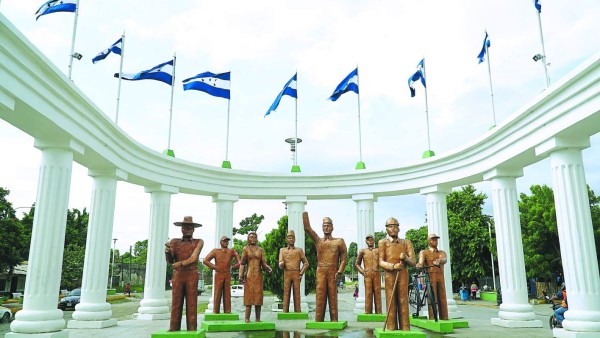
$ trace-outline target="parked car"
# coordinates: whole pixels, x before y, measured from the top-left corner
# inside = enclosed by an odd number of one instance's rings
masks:
[[[77,304],[79,304],[81,296],[81,289],[74,289],[74,290],[70,292],[68,296],[63,297],[59,302],[58,307],[59,309],[64,310],[68,308],[70,308],[74,309]]]
[[[10,309],[0,306],[0,323],[5,323],[9,322],[12,317],[12,313],[10,310]]]
[[[231,287],[231,296],[234,297],[243,297],[244,295],[244,285],[234,285],[232,286]]]

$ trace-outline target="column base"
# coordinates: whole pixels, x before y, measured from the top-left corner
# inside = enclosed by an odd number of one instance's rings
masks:
[[[61,331],[45,333],[28,334],[22,333],[18,333],[12,332],[6,333],[5,337],[14,338],[33,338],[31,337],[40,338],[68,338],[69,336],[69,332],[65,330],[61,330]]]
[[[543,327],[542,321],[538,320],[509,320],[497,318],[491,318],[491,324],[497,326],[511,328],[539,328]]]
[[[106,320],[92,321],[72,320],[68,321],[67,326],[68,329],[100,329],[115,326],[117,325],[117,318],[112,318]]]
[[[568,331],[563,328],[554,328],[553,331],[553,337],[562,338],[596,338],[600,337],[600,332],[590,332],[572,331]]]
[[[133,319],[142,320],[163,320],[170,319],[170,313],[160,313],[156,314],[140,313],[135,313],[132,315]]]

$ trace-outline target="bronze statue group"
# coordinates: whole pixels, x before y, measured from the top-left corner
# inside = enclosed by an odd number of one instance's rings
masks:
[[[446,252],[437,249],[439,236],[432,234],[427,235],[429,248],[421,251],[417,261],[412,243],[406,239],[399,238],[399,222],[394,218],[389,218],[385,224],[387,237],[378,241],[378,248],[374,248],[374,238],[371,234],[366,237],[367,248],[359,250],[355,264],[357,271],[364,276],[365,296],[365,314],[382,313],[380,268],[384,270],[386,303],[386,330],[410,330],[408,292],[408,266],[414,266],[428,270],[432,287],[437,298],[439,318],[447,321],[448,315],[443,268],[447,259]],[[239,268],[240,282],[250,286],[244,288],[245,322],[250,322],[251,309],[255,306],[255,321],[260,322],[261,308],[263,304],[263,272],[271,273],[272,269],[266,262],[264,250],[258,246],[257,234],[251,231],[248,235],[248,243],[243,249],[241,260],[236,250],[227,247],[231,239],[224,235],[220,239],[220,248],[213,249],[202,262],[215,272],[213,286],[214,314],[220,313],[223,302],[223,313],[231,313],[231,298],[230,287],[232,260],[236,261],[232,268]],[[173,223],[181,227],[183,238],[170,240],[165,246],[166,261],[173,266],[172,310],[169,331],[180,331],[184,298],[186,305],[187,331],[197,331],[197,310],[198,261],[204,242],[192,237],[194,229],[203,225],[194,223],[191,216],[185,216],[183,222]],[[331,322],[338,322],[337,281],[343,274],[347,261],[347,248],[343,239],[332,237],[333,223],[329,217],[324,217],[322,222],[323,238],[311,228],[308,213],[303,212],[303,229],[315,244],[317,253],[315,322],[324,322],[325,308],[329,305],[329,318]],[[290,298],[292,291],[294,295],[293,312],[301,312],[300,297],[300,282],[309,265],[303,250],[295,247],[295,233],[291,229],[286,236],[286,247],[280,249],[278,265],[284,272],[284,289],[283,312],[289,312]],[[429,307],[429,319],[434,315]]]

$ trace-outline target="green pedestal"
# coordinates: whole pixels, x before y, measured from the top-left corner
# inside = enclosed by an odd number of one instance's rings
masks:
[[[423,159],[435,156],[435,155],[434,151],[430,150],[426,150],[423,154],[422,157]]]
[[[222,332],[245,331],[264,331],[275,330],[275,323],[271,322],[254,322],[246,323],[242,321],[223,321],[219,322],[215,321],[211,322],[206,322],[206,321],[202,323],[202,329],[204,329],[208,332]]]
[[[291,169],[291,172],[294,173],[300,173],[301,171],[300,166],[296,165],[293,165]]]
[[[116,295],[116,289],[107,289],[107,295]]]
[[[205,330],[201,329],[197,331],[174,331],[170,332],[166,330],[162,330],[151,334],[151,338],[168,338],[172,337],[183,338],[205,338]]]
[[[163,154],[167,154],[166,155],[171,157],[175,157],[174,152],[174,151],[170,149],[167,149],[163,151]]]
[[[217,314],[211,313],[207,313],[209,314],[204,314],[204,321],[238,321],[240,318],[239,314],[235,313],[221,313]]]
[[[294,312],[286,313],[281,312],[277,313],[277,319],[280,320],[300,320],[309,319],[308,313],[306,312]]]
[[[437,321],[425,319],[417,318],[410,318],[410,324],[417,327],[426,329],[434,332],[445,333],[453,333],[454,329],[453,323],[447,320],[441,320]]]
[[[357,163],[355,169],[357,170],[361,170],[366,169],[366,166],[364,162],[361,161]]]
[[[491,292],[480,292],[480,299],[483,300],[497,302],[497,292],[493,291]]]
[[[329,322],[318,322],[312,321],[306,323],[306,328],[309,329],[318,329],[337,330],[342,330],[347,327],[347,321]]]
[[[453,325],[454,329],[461,328],[468,328],[469,326],[469,325],[468,321],[464,320],[454,319],[449,319],[448,322],[451,322]]]
[[[230,169],[232,168],[231,165],[230,161],[223,161],[222,164],[222,168]]]
[[[358,314],[357,317],[357,322],[385,322],[386,318],[386,314]]]
[[[408,338],[426,338],[426,334],[424,332],[417,330],[412,329],[409,331],[404,331],[400,330],[390,331],[386,330],[386,331],[380,328],[376,328],[375,331],[375,336],[378,338],[393,338],[397,337]]]

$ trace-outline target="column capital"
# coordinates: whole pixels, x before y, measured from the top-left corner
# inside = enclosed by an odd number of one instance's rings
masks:
[[[307,202],[307,196],[286,196],[285,204],[286,203],[302,203],[306,204]]]
[[[167,185],[159,184],[160,185],[149,186],[144,188],[145,193],[161,192],[165,192],[173,194],[175,194],[179,193],[179,188],[177,187]]]
[[[523,169],[521,168],[496,168],[494,169],[489,171],[483,174],[483,179],[487,181],[500,177],[511,177],[515,178],[523,176]]]
[[[452,187],[451,186],[443,185],[432,185],[434,186],[425,187],[420,189],[420,194],[424,195],[427,194],[437,192],[448,194],[452,191]]]
[[[213,204],[214,203],[221,201],[228,201],[235,202],[239,201],[239,195],[222,194],[218,194],[213,196],[212,197]]]
[[[112,168],[108,169],[88,169],[88,175],[92,177],[103,177],[113,178],[118,180],[125,181],[128,179],[128,173],[123,170],[116,168]]]
[[[589,137],[569,137],[555,136],[543,142],[535,147],[535,152],[536,156],[545,156],[552,152],[557,150],[570,148],[573,149],[579,149],[581,150],[590,147],[590,142]]]
[[[81,155],[85,154],[85,149],[84,145],[71,138],[67,139],[54,140],[40,139],[35,139],[34,143],[34,147],[38,148],[38,149],[42,150],[50,148],[66,149],[74,153]]]
[[[358,194],[352,195],[352,200],[356,202],[361,201],[368,200],[372,200],[373,202],[377,202],[378,198],[378,197],[371,193],[367,193],[365,194]]]

